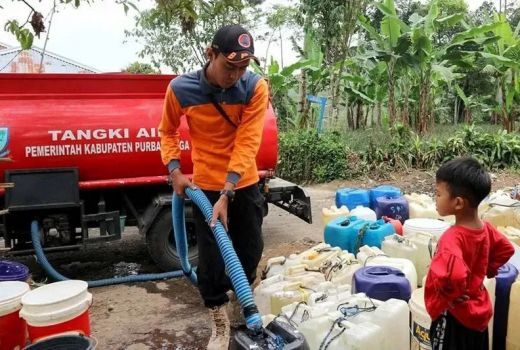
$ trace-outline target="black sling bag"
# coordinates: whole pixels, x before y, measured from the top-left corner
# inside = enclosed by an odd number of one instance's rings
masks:
[[[219,103],[217,103],[214,96],[212,94],[211,97],[211,102],[226,121],[236,129],[237,127],[237,126],[231,119]]]

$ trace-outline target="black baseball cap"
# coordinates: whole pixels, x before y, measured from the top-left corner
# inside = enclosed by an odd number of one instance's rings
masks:
[[[224,55],[227,61],[234,63],[243,62],[252,58],[259,66],[260,64],[258,59],[254,54],[254,45],[252,36],[247,30],[240,25],[236,24],[231,25],[227,25],[220,28],[215,34],[212,41],[211,47]]]

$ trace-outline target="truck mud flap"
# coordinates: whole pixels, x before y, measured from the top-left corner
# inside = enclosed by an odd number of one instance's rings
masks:
[[[154,198],[153,202],[146,210],[141,221],[141,224],[138,226],[140,234],[145,235],[150,229],[155,219],[162,209],[166,206],[171,206],[172,194],[162,194]]]
[[[292,214],[309,223],[312,223],[312,217],[310,197],[306,195],[303,189],[297,185],[288,181],[276,177],[269,180],[264,186],[264,192],[267,202],[271,203]]]

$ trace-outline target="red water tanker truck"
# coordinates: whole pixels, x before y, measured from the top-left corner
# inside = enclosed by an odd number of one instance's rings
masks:
[[[120,239],[125,226],[135,226],[145,238],[150,255],[163,270],[172,270],[180,267],[172,235],[171,212],[171,192],[166,169],[160,160],[158,125],[160,121],[165,91],[173,76],[169,75],[85,74],[0,74],[0,214],[0,235],[4,242],[0,247],[5,255],[31,253],[30,222],[35,219],[40,223],[42,243],[46,252],[84,248],[88,243]],[[310,200],[301,188],[291,183],[275,177],[275,168],[277,161],[277,127],[273,108],[269,107],[265,121],[262,143],[256,160],[261,180],[259,186],[265,197],[265,215],[270,202],[311,223]],[[184,172],[188,174],[192,171],[190,138],[184,117],[180,127],[181,164]],[[191,214],[191,205],[188,201],[186,209],[186,222],[192,264],[196,261],[197,255],[195,234]]]

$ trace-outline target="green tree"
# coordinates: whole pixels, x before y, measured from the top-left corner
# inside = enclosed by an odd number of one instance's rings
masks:
[[[431,0],[434,1],[438,1],[439,14],[439,18],[444,18],[455,14],[462,15],[466,18],[469,14],[469,9],[466,0]],[[454,25],[451,23],[441,23],[436,30],[434,41],[444,44],[450,42],[457,33],[464,31],[463,25],[459,22]]]
[[[268,30],[266,34],[267,42],[267,47],[265,55],[266,59],[269,55],[269,51],[271,43],[278,42],[280,47],[280,53],[281,67],[284,68],[284,63],[283,59],[284,55],[284,49],[286,49],[284,42],[282,32],[287,31],[292,32],[291,37],[299,40],[298,32],[302,32],[298,22],[299,16],[298,8],[293,6],[275,5],[270,13],[269,11],[266,16],[266,23],[268,27]],[[264,69],[265,71],[265,64]]]
[[[479,26],[493,21],[493,16],[496,11],[495,7],[492,1],[484,1],[476,10],[469,14],[469,18],[468,19],[470,24],[475,26]]]
[[[484,51],[480,52],[480,55],[489,60],[489,65],[484,69],[496,78],[497,86],[497,106],[502,119],[504,129],[510,132],[514,130],[514,125],[517,111],[515,108],[515,104],[520,102],[520,24],[514,32],[504,14],[495,14],[495,21],[492,31],[500,39],[484,45]]]
[[[230,23],[241,23],[253,32],[259,15],[258,11],[259,7],[256,3],[252,5],[245,1],[239,0],[224,0],[202,1],[175,0],[175,1],[162,2],[154,8],[140,13],[136,18],[136,27],[130,31],[126,31],[127,36],[135,39],[143,43],[144,47],[138,56],[149,58],[155,67],[166,66],[178,74],[202,66],[206,61],[205,51],[211,41],[213,34],[220,26]],[[189,6],[179,7],[179,6],[189,1]]]
[[[371,26],[365,17],[360,16],[359,23],[368,33],[372,40],[371,44],[374,51],[373,55],[378,61],[385,62],[386,66],[387,77],[388,115],[389,123],[393,124],[396,119],[396,110],[395,97],[398,72],[397,70],[401,61],[405,58],[410,45],[409,32],[409,28],[402,20],[398,18],[394,2],[393,0],[384,0],[379,5],[379,9],[384,15],[379,30]]]
[[[154,69],[154,68],[151,64],[147,63],[143,63],[136,61],[134,62],[129,64],[126,68],[121,71],[126,73],[143,74],[161,74],[160,70]]]
[[[311,34],[321,47],[323,54],[324,64],[330,69],[329,82],[329,95],[331,100],[330,117],[333,122],[338,119],[339,106],[343,101],[344,97],[341,93],[341,78],[346,70],[345,61],[349,54],[353,36],[357,30],[356,25],[357,18],[360,12],[365,8],[367,0],[352,0],[348,1],[340,0],[301,0],[301,10],[304,16],[303,25],[305,35]]]

